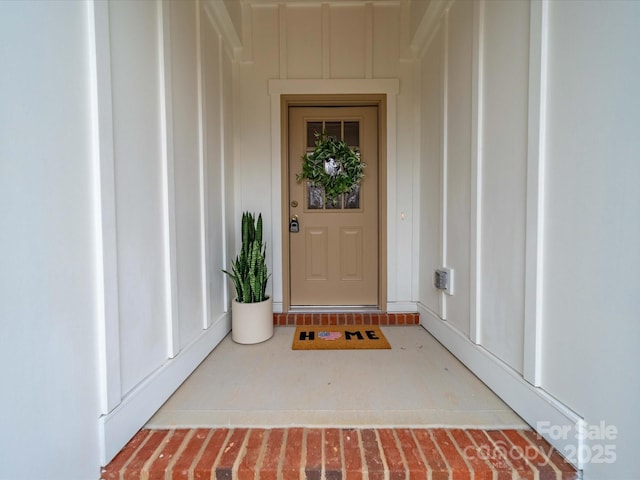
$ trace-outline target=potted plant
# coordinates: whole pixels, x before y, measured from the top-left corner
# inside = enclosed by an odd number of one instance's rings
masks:
[[[232,338],[236,343],[247,344],[259,343],[267,340],[273,336],[273,320],[272,299],[266,295],[266,286],[269,277],[265,260],[266,244],[262,242],[262,217],[260,213],[257,220],[252,213],[244,212],[242,218],[242,240],[241,251],[232,263],[231,272],[223,270],[233,281],[237,296],[232,305]]]

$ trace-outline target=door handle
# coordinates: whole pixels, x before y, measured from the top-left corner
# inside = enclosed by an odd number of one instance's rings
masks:
[[[299,231],[299,224],[298,217],[297,215],[293,215],[290,220],[289,227],[290,234],[291,233],[298,233]]]

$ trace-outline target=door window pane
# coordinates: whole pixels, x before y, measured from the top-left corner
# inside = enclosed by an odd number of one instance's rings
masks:
[[[307,135],[306,144],[308,148],[315,148],[316,134],[322,134],[322,122],[307,122]]]
[[[307,181],[307,208],[312,210],[323,209],[323,190],[322,188],[311,186]]]
[[[360,209],[360,184],[356,184],[350,192],[345,193],[344,198],[344,209]]]
[[[359,125],[360,126],[358,121],[348,121],[344,123],[344,141],[351,147],[360,147],[359,129]]]
[[[332,199],[326,199],[325,208],[328,210],[332,210],[341,209],[342,207],[342,200],[341,196],[336,197],[338,198]]]
[[[336,122],[326,122],[325,125],[325,130],[328,136],[334,137],[335,138],[339,140],[343,139],[342,138],[341,126],[342,122],[338,121]]]

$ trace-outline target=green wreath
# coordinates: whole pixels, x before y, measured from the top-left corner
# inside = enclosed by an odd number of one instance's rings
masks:
[[[334,203],[340,195],[352,191],[355,186],[359,184],[364,175],[366,164],[361,161],[359,151],[350,148],[347,143],[330,136],[324,132],[316,134],[315,149],[310,153],[302,156],[303,164],[301,173],[297,175],[298,182],[307,179],[313,187],[322,187],[329,202]]]

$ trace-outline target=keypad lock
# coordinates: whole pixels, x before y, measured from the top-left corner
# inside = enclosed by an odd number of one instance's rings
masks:
[[[291,233],[298,233],[299,231],[299,224],[298,217],[299,216],[295,215],[290,219],[289,229]]]

